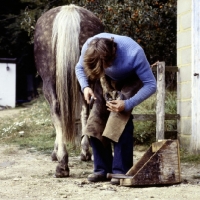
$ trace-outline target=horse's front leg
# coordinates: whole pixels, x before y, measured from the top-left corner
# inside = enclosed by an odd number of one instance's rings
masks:
[[[81,160],[83,161],[87,161],[91,160],[91,154],[89,148],[89,137],[82,132],[81,147]],[[84,102],[82,106],[81,117],[82,130],[84,130],[86,125],[89,113],[88,107],[86,103]]]
[[[91,159],[91,154],[89,148],[89,137],[87,135],[83,135],[85,136],[82,136],[81,145],[81,160],[84,161],[90,161]]]
[[[115,88],[114,90],[115,86],[115,83],[107,78],[106,77],[105,75],[101,77],[100,80],[101,85],[103,92],[104,99],[107,101],[115,100],[119,99],[123,99],[123,96],[119,90],[118,92]]]

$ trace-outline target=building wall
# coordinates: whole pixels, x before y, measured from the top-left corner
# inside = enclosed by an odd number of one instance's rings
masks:
[[[191,119],[192,115],[191,106],[191,98],[192,94],[191,87],[192,89],[191,75],[192,59],[191,61],[192,55],[192,32],[191,28],[192,24],[192,0],[178,0],[177,3],[177,64],[179,71],[177,74],[177,111],[181,118],[178,122],[178,130],[181,146],[185,148],[189,148],[192,131],[192,126]]]

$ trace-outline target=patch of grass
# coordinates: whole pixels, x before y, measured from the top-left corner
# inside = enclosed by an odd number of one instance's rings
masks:
[[[0,118],[0,143],[13,144],[17,145],[21,148],[25,148],[34,149],[41,152],[49,154],[52,152],[54,144],[55,138],[55,130],[52,123],[51,119],[49,106],[42,94],[38,98],[33,101],[24,104],[19,106],[24,108],[18,114],[8,117]],[[69,144],[68,143],[67,148],[69,155],[77,153],[75,145]],[[19,107],[16,109],[20,109]]]
[[[168,91],[166,92],[165,105],[165,113],[170,114],[176,114],[177,112],[177,92],[173,91]],[[165,131],[170,131],[177,130],[177,121],[175,120],[166,120],[165,123]]]
[[[28,103],[25,103],[16,108],[17,109],[23,108],[19,113],[19,114],[8,117],[0,118],[0,143],[10,143],[18,145],[22,148],[34,149],[45,153],[50,154],[53,149],[55,137],[55,131],[51,119],[49,106],[41,93],[38,98]],[[156,134],[156,122],[150,121],[143,122],[135,122],[134,135],[135,140],[136,144],[143,144],[148,145],[152,144],[155,140]],[[156,114],[156,93],[149,98],[133,109],[133,114]],[[165,103],[166,113],[170,113],[172,114],[176,113],[176,92],[166,92],[166,99]],[[69,155],[80,155],[80,147],[77,147],[70,143],[66,145]],[[176,121],[165,121],[165,131],[176,130]],[[23,134],[19,135],[21,131]]]
[[[183,149],[181,149],[180,152],[180,159],[182,163],[189,163],[200,164],[200,155],[198,154],[192,154],[188,152]]]
[[[154,121],[137,121],[139,122],[134,122],[135,127],[134,130],[134,134],[135,142],[141,144],[150,144],[156,140],[156,122]],[[156,93],[149,98],[137,106],[133,109],[133,114],[156,114]],[[165,113],[170,114],[176,114],[177,106],[176,108],[177,103],[176,102],[177,98],[176,93],[175,91],[166,91],[165,104]],[[165,131],[170,131],[177,130],[177,124],[176,120],[166,120],[165,123]]]
[[[134,135],[133,133],[134,139],[136,144],[144,144],[144,143],[148,145],[152,143],[155,139],[156,126],[156,122],[152,121],[138,121],[134,122]],[[156,112],[156,93],[149,98],[137,106],[133,109],[133,114],[155,114]]]

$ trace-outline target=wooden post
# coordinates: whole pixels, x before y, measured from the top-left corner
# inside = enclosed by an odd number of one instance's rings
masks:
[[[163,140],[164,138],[164,129],[165,111],[165,62],[159,62],[157,65],[157,98],[156,115],[156,140]]]

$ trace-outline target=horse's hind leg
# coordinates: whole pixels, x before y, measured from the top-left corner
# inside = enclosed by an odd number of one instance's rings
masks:
[[[58,102],[56,98],[55,92],[51,86],[49,85],[45,85],[45,80],[44,82],[43,90],[46,98],[50,105],[51,113],[53,124],[55,128],[56,133],[56,137],[54,147],[54,149],[51,156],[52,158],[52,160],[56,160],[59,162],[56,168],[55,176],[58,177],[68,177],[69,175],[68,158],[68,154],[66,149],[65,140],[62,130],[60,115],[59,111],[59,107]]]
[[[59,163],[58,164],[56,168],[55,176],[58,177],[68,177],[69,175],[68,158],[68,154],[67,152],[65,142],[64,144],[65,138],[63,138],[62,130],[61,125],[61,121],[59,116],[55,113],[54,114],[53,112],[52,117],[54,124],[54,126],[56,130],[56,138],[55,143],[54,152],[56,152],[56,156]]]

